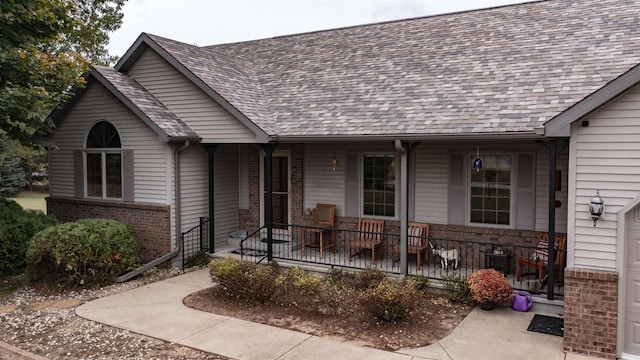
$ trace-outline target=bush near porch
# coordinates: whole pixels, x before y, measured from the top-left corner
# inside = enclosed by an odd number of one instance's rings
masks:
[[[97,286],[112,283],[117,276],[138,266],[141,262],[137,244],[126,225],[114,220],[102,219],[85,219],[70,223],[66,223],[51,227],[40,232],[33,236],[28,245],[26,254],[27,268],[27,277],[33,281],[41,281],[60,288],[87,287]]]
[[[246,301],[263,304],[274,303],[289,306],[300,306],[318,313],[328,315],[343,315],[353,311],[366,313],[372,319],[383,322],[392,323],[404,320],[415,311],[418,298],[423,294],[424,282],[411,279],[396,279],[387,277],[386,273],[378,269],[370,268],[354,273],[335,270],[325,277],[308,272],[296,267],[288,270],[280,269],[275,262],[270,265],[259,265],[229,257],[221,259],[213,260],[209,265],[210,273],[227,295]]]

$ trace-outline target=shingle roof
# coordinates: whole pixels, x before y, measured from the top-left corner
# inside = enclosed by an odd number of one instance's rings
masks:
[[[640,62],[640,0],[549,0],[502,7],[362,26],[201,48],[153,37],[163,47],[268,134],[282,137],[360,135],[477,134],[522,132],[533,133],[548,121]]]
[[[200,140],[199,136],[175,114],[171,111],[134,79],[128,76],[118,72],[111,68],[100,66],[93,67],[94,76],[101,76],[129,101],[137,108],[146,119],[145,120],[150,121],[149,125],[162,136],[168,140],[173,139],[183,139]]]

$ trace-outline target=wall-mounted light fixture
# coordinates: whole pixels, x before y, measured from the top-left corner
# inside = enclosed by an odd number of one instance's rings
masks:
[[[599,194],[599,190],[596,190],[596,195],[590,200],[589,209],[590,215],[594,222],[594,228],[596,225],[596,223],[600,217],[604,214],[604,202],[600,196]]]
[[[479,144],[477,147],[477,156],[473,163],[473,169],[477,172],[479,172],[483,167],[482,161],[479,155]]]

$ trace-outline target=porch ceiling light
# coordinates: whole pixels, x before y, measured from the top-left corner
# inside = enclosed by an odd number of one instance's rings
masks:
[[[477,156],[473,163],[473,169],[477,172],[479,172],[483,167],[482,161],[479,155],[479,146],[477,146]]]
[[[596,190],[596,195],[590,200],[589,209],[590,214],[594,222],[594,228],[596,225],[596,223],[600,217],[604,214],[604,202],[600,196],[599,194],[599,190]]]

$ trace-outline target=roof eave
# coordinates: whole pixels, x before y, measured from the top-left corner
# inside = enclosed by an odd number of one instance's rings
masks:
[[[597,90],[548,121],[544,125],[544,137],[562,137],[567,136],[570,125],[574,122],[583,118],[622,94],[640,82],[640,64],[638,64],[601,88]]]
[[[301,142],[342,142],[349,141],[353,142],[374,141],[393,141],[397,140],[408,141],[464,140],[482,141],[487,140],[505,139],[522,140],[539,140],[543,137],[539,131],[535,130],[530,131],[514,132],[468,133],[427,134],[384,134],[380,135],[368,134],[363,135],[359,134],[349,135],[297,135],[271,136],[270,142],[288,143]]]

